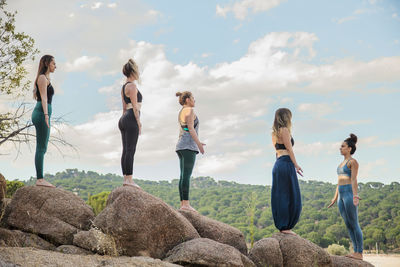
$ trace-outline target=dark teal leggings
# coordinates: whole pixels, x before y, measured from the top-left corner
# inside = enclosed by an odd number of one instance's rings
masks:
[[[179,186],[180,200],[189,200],[189,196],[190,178],[193,170],[197,152],[190,150],[179,150],[175,152],[179,155],[178,156],[180,161],[180,177]]]
[[[38,101],[33,111],[32,116],[32,121],[35,127],[36,131],[36,145],[35,162],[36,174],[37,179],[40,179],[44,177],[43,175],[44,155],[47,150],[48,140],[49,142],[50,129],[45,122],[45,118],[42,106],[42,102]],[[51,104],[48,104],[49,123],[50,125],[50,119],[52,111],[52,107]]]

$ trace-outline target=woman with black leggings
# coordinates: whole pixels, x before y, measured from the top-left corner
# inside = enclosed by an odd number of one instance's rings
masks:
[[[189,203],[189,193],[190,179],[195,162],[196,154],[200,153],[204,154],[204,144],[200,142],[198,136],[199,120],[194,111],[195,101],[191,92],[186,91],[176,93],[176,96],[179,97],[179,103],[183,106],[178,116],[178,121],[180,125],[180,133],[178,142],[176,146],[176,152],[180,161],[180,174],[179,189],[181,204],[180,210],[196,211]]]
[[[119,121],[119,128],[121,132],[123,148],[121,160],[122,171],[124,178],[123,186],[132,186],[140,188],[136,183],[134,183],[132,178],[133,174],[133,165],[138,137],[141,133],[140,112],[142,97],[134,82],[139,79],[139,72],[137,64],[131,59],[123,66],[123,73],[127,78],[125,83],[122,88],[121,93],[123,110],[123,114]]]
[[[50,81],[50,73],[54,72],[56,68],[54,57],[50,55],[44,55],[40,60],[39,67],[36,79],[35,79],[33,95],[37,102],[32,114],[32,121],[35,127],[36,133],[36,141],[35,164],[37,179],[36,184],[37,186],[56,187],[43,179],[44,156],[46,152],[50,134],[50,119],[52,112],[52,98],[54,94],[54,89]]]

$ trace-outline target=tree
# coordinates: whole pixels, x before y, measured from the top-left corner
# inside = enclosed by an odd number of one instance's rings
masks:
[[[23,32],[17,32],[15,26],[15,17],[18,11],[10,12],[5,9],[6,5],[6,0],[0,0],[0,96],[9,98],[16,108],[12,111],[4,113],[0,113],[0,146],[7,142],[11,142],[15,145],[18,152],[20,151],[20,145],[24,143],[29,143],[35,135],[28,131],[33,125],[29,119],[29,115],[32,110],[27,103],[20,102],[19,99],[26,94],[31,83],[26,77],[28,73],[25,67],[26,63],[34,60],[39,51],[35,46],[35,42],[33,38]],[[63,154],[58,145],[68,146],[73,149],[76,149],[64,139],[57,126],[65,122],[62,116],[52,119],[53,128],[57,131],[57,135],[52,135],[49,142],[54,145],[62,155]]]
[[[24,94],[28,89],[31,83],[26,79],[27,71],[24,65],[25,62],[35,59],[35,55],[40,52],[34,46],[34,39],[22,32],[15,32],[15,16],[18,12],[9,12],[5,10],[6,0],[0,0],[0,96],[8,96],[15,99]],[[29,111],[26,107],[22,102],[14,112],[0,113],[0,146],[8,141],[16,142],[23,140],[17,137],[27,138],[22,134],[33,124],[22,121],[24,116]]]

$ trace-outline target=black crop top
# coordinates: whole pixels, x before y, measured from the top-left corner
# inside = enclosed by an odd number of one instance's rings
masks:
[[[286,148],[284,144],[275,143],[275,146],[276,150],[286,150]],[[294,144],[294,140],[292,136],[291,138],[291,143],[293,147]]]
[[[47,100],[48,104],[51,104],[52,102],[52,98],[54,94],[54,89],[50,82],[49,85],[47,87]],[[36,81],[36,85],[37,91],[36,90],[37,101],[41,101],[41,97],[39,88],[37,83]]]
[[[128,82],[124,84],[122,88],[123,93],[123,97],[126,104],[131,103],[131,99],[125,95],[125,87],[128,83],[132,83],[130,82]],[[138,89],[137,91],[137,101],[138,103],[142,103],[142,97],[143,99],[142,95]]]

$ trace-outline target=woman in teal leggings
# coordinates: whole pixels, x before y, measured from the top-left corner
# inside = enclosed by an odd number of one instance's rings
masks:
[[[349,257],[360,260],[363,260],[363,235],[359,224],[358,215],[358,208],[359,202],[357,176],[359,167],[357,160],[352,157],[356,150],[357,136],[350,133],[350,137],[344,140],[340,148],[340,152],[344,157],[344,161],[337,167],[338,181],[338,185],[334,196],[328,208],[332,206],[337,200],[340,214],[343,218],[353,245],[354,253],[347,255]]]
[[[45,54],[40,60],[38,71],[34,86],[34,97],[37,101],[37,102],[32,114],[32,121],[36,130],[36,142],[35,163],[37,179],[36,184],[38,186],[56,187],[43,179],[43,170],[44,154],[46,153],[50,132],[50,119],[52,112],[52,98],[54,94],[54,89],[50,82],[50,73],[54,72],[56,68],[54,57]]]
[[[200,153],[204,154],[204,144],[200,142],[198,136],[199,120],[194,111],[195,101],[191,92],[186,91],[176,93],[176,96],[179,97],[179,103],[183,106],[178,116],[178,120],[180,125],[180,133],[178,142],[176,146],[176,152],[180,161],[180,173],[179,190],[182,210],[195,211],[195,209],[189,205],[189,194],[190,178],[195,162],[196,154]]]

